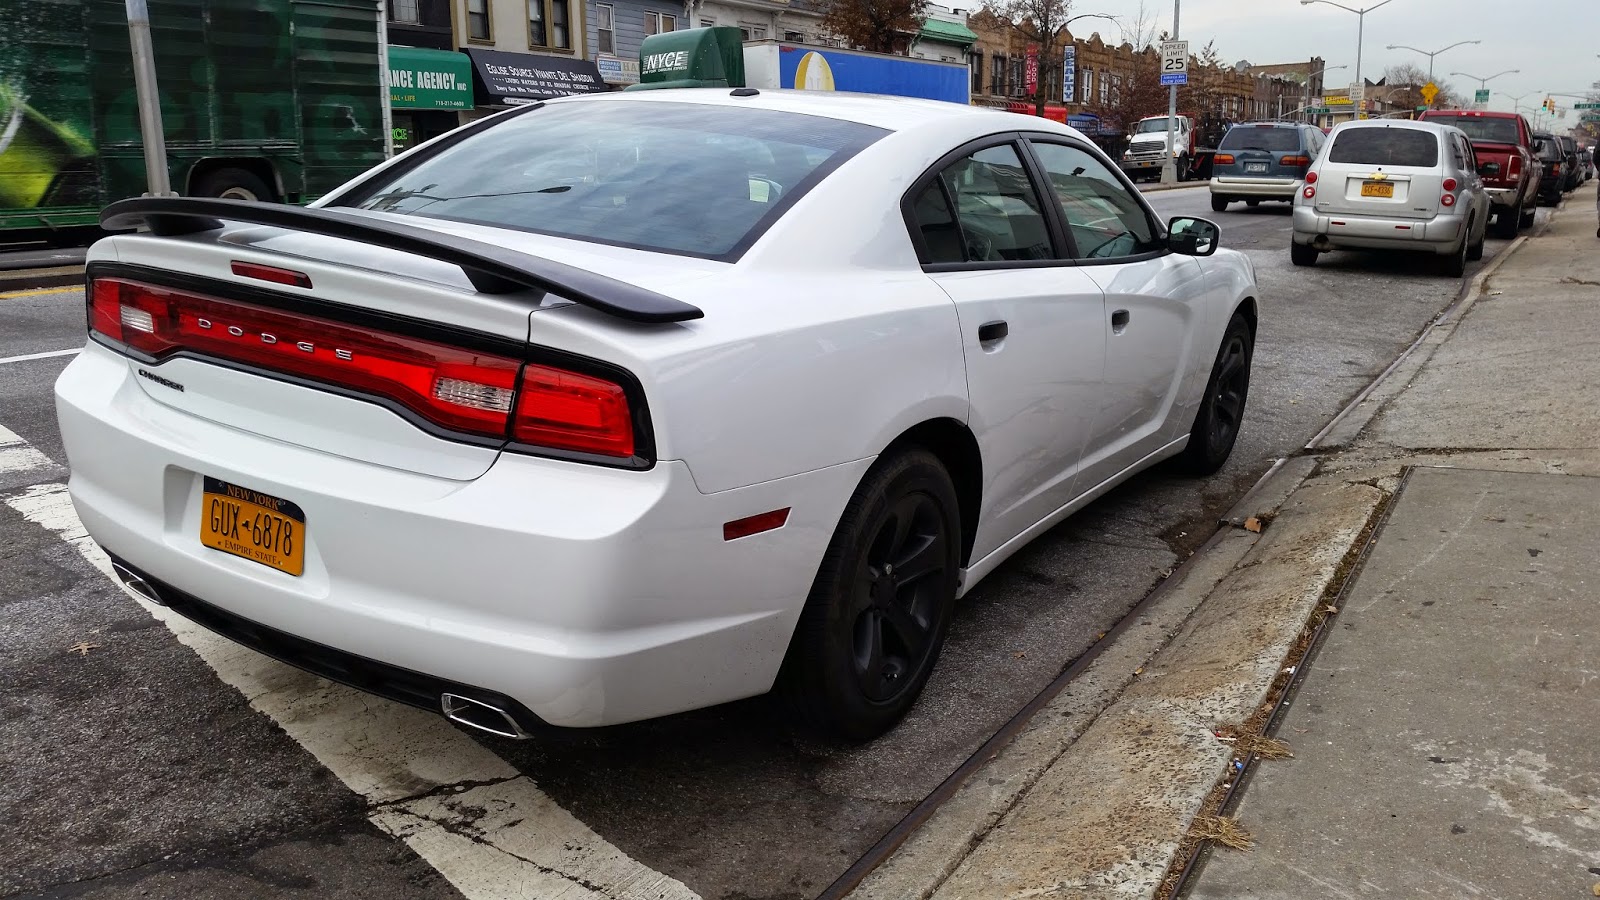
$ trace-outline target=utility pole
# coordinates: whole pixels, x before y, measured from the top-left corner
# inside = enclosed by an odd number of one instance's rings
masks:
[[[154,60],[148,9],[146,0],[125,0],[132,54],[132,64],[147,174],[147,196],[175,196],[170,187],[161,110]]]
[[[380,72],[379,84],[381,103],[381,124],[384,136],[385,160],[394,156],[393,125],[389,60],[387,38],[387,0],[377,0],[378,14],[377,36],[378,42],[378,57]]]
[[[1170,85],[1166,141],[1166,156],[1162,167],[1160,179],[1161,184],[1177,184],[1177,174],[1175,160],[1175,138],[1177,107],[1177,85]],[[1176,41],[1180,39],[1179,24],[1181,0],[1174,0],[1174,19],[1171,40]]]

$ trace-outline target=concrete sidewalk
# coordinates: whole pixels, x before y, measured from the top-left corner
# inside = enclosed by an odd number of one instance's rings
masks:
[[[1593,595],[1600,576],[1600,434],[1600,241],[1595,241],[1592,186],[1575,196],[1544,233],[1520,240],[1360,403],[1228,514],[1235,527],[1220,532],[1147,601],[1093,665],[1037,710],[1015,739],[966,782],[851,895],[862,898],[1146,898],[1184,893],[1199,898],[1588,896],[1600,870],[1600,607]],[[1294,758],[1253,764],[1240,791],[1229,792],[1247,755],[1229,735],[1257,734],[1285,690],[1291,699],[1274,736],[1289,742]],[[1197,846],[1196,820],[1219,812],[1255,833],[1255,850],[1205,852],[1186,882],[1180,877]],[[1302,658],[1324,619],[1321,655]]]

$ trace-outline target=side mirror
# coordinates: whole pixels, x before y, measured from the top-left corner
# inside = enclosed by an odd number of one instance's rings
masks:
[[[1184,255],[1203,257],[1213,255],[1220,245],[1220,227],[1211,221],[1199,218],[1179,216],[1171,219],[1168,225],[1167,245],[1172,252]]]
[[[1482,163],[1478,168],[1478,173],[1483,176],[1493,177],[1499,173],[1500,169],[1499,163],[1495,162]]]

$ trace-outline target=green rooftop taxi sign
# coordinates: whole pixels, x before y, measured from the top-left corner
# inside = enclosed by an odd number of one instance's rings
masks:
[[[648,36],[642,43],[640,53],[640,81],[625,90],[695,87],[742,87],[745,83],[742,33],[737,27],[711,27],[668,32]]]

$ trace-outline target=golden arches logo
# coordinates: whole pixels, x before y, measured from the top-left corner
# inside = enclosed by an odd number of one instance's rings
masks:
[[[797,66],[793,88],[804,90],[835,91],[835,85],[832,71],[826,59],[819,52],[811,51],[806,53]]]

